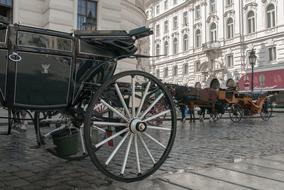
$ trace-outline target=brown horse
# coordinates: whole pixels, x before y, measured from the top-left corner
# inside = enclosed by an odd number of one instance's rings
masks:
[[[166,85],[169,89],[170,93],[174,96],[177,102],[177,104],[181,109],[182,111],[182,106],[187,105],[189,109],[190,115],[190,121],[194,121],[195,119],[194,111],[195,107],[198,107],[202,110],[198,113],[200,114],[201,118],[204,118],[206,110],[213,116],[215,117],[218,113],[223,113],[223,109],[217,109],[220,107],[216,105],[218,101],[218,95],[216,90],[211,88],[208,88],[202,89],[190,87],[182,86],[174,84],[166,84]]]

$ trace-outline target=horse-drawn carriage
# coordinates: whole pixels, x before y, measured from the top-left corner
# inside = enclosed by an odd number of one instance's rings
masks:
[[[240,95],[236,88],[237,87],[229,87],[226,89],[219,89],[207,88],[203,89],[172,84],[166,84],[169,89],[171,93],[176,99],[176,103],[181,109],[181,111],[184,106],[188,106],[190,113],[190,119],[195,119],[194,112],[195,107],[199,107],[200,111],[198,112],[200,119],[204,118],[206,111],[210,116],[211,119],[215,121],[221,118],[227,109],[230,119],[234,122],[238,122],[245,116],[251,116],[255,114],[260,114],[260,116],[264,121],[269,120],[272,114],[272,104],[270,100],[269,96],[264,94],[259,96],[255,102],[250,95]]]
[[[269,96],[266,94],[262,94],[256,99],[258,100],[253,100],[253,97],[248,94],[239,94],[234,88],[226,91],[224,90],[219,90],[218,95],[218,99],[223,101],[224,103],[228,104],[230,119],[234,122],[238,122],[245,116],[252,116],[256,114],[260,114],[260,117],[265,121],[269,120],[272,115],[272,103]]]
[[[34,113],[33,118],[38,145],[47,144],[47,137],[59,131],[77,131],[79,135],[82,154],[77,156],[81,158],[89,155],[94,165],[102,172],[113,179],[128,182],[140,180],[154,173],[163,163],[169,154],[174,141],[176,130],[176,116],[174,104],[168,91],[160,81],[151,75],[140,71],[127,71],[114,75],[118,60],[126,58],[137,58],[135,44],[136,40],[151,35],[152,31],[144,27],[127,32],[123,31],[77,31],[72,34],[18,25],[10,25],[2,19],[0,26],[0,104],[8,110],[9,135],[13,119],[13,113],[24,110],[30,110]],[[42,128],[39,126],[41,113],[49,113],[53,115],[60,115],[64,124],[43,134]],[[158,124],[154,125],[151,121],[166,115],[172,119],[166,127]],[[156,114],[151,113],[157,104],[163,105],[163,111]],[[67,155],[67,159],[72,155]]]

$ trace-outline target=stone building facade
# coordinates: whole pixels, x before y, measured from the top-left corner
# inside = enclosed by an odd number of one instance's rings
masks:
[[[248,58],[250,51],[254,48],[256,52],[257,59],[255,67],[255,72],[263,72],[277,70],[283,70],[277,80],[284,83],[284,21],[284,1],[280,0],[154,0],[148,0],[146,3],[146,13],[148,17],[149,26],[155,31],[155,35],[150,38],[150,51],[151,55],[165,55],[151,60],[150,67],[151,72],[166,82],[178,83],[193,86],[198,86],[207,87],[211,85],[224,87],[230,81],[238,82],[251,72],[251,67],[249,63]]]
[[[72,33],[75,29],[84,29],[84,24],[86,21],[86,17],[91,16],[94,27],[94,29],[103,30],[130,30],[145,25],[146,20],[146,16],[144,12],[144,0],[0,0],[0,15],[10,17],[11,23],[19,23],[30,26],[38,27]],[[120,70],[133,69],[137,67],[137,60],[124,60],[123,64],[119,64]],[[146,40],[139,42],[142,47]]]

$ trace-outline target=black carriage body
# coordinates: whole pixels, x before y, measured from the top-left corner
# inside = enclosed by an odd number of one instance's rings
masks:
[[[71,34],[49,30],[16,25],[11,25],[6,27],[0,26],[0,103],[5,107],[16,109],[45,110],[54,110],[65,109],[73,106],[84,89],[84,85],[89,82],[93,84],[101,84],[112,76],[116,67],[116,62],[114,61],[112,52],[107,52],[95,47],[76,37]],[[15,60],[20,58],[22,60]],[[13,59],[12,61],[9,56]]]

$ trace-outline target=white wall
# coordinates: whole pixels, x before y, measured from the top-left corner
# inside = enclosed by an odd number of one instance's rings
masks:
[[[193,85],[197,82],[202,82],[204,78],[202,73],[194,71],[194,65],[197,60],[202,63],[210,61],[211,57],[216,57],[215,62],[222,64],[226,64],[226,56],[233,53],[234,59],[234,67],[230,68],[225,67],[221,74],[217,72],[215,76],[221,81],[230,77],[237,80],[240,76],[240,73],[250,72],[250,67],[247,61],[247,52],[255,47],[258,59],[255,71],[268,70],[273,67],[283,67],[284,59],[284,18],[284,1],[268,0],[249,0],[243,1],[237,0],[233,0],[233,5],[228,7],[224,4],[225,0],[216,0],[217,6],[217,12],[212,15],[209,11],[209,0],[190,0],[186,1],[182,0],[178,0],[178,4],[174,6],[169,2],[169,9],[164,11],[164,0],[153,1],[148,0],[146,10],[149,14],[148,21],[153,30],[158,23],[161,29],[161,36],[152,36],[150,42],[150,53],[155,56],[155,47],[159,42],[161,50],[161,54],[163,54],[163,44],[165,39],[169,39],[169,55],[158,59],[152,59],[151,64],[151,71],[154,75],[159,68],[161,78],[165,81],[183,82],[188,81],[188,84]],[[217,31],[218,37],[217,39],[220,43],[220,48],[215,51],[207,51],[207,54],[204,48],[195,48],[195,32],[198,27],[202,32],[202,44],[206,44],[210,41],[209,34],[209,27],[212,22],[217,23]],[[276,8],[276,27],[272,29],[266,29],[266,16],[265,11],[268,4],[274,3]],[[247,27],[246,16],[249,10],[254,10],[256,15],[256,33],[252,34],[247,34]],[[226,39],[226,22],[229,17],[232,17],[234,21],[234,38],[230,39]],[[275,45],[277,49],[277,60],[273,62],[268,62],[268,48]],[[189,50],[185,52],[182,51],[182,38],[185,29],[190,37],[189,44]],[[172,55],[172,42],[173,36],[179,36],[179,53]],[[182,26],[182,17],[185,10],[189,10],[189,25],[185,27]],[[177,15],[179,16],[179,27],[177,31],[172,31],[172,18]],[[196,5],[201,5],[201,19],[195,19],[195,9]],[[163,30],[164,20],[169,20],[169,33],[164,35]],[[185,63],[189,63],[189,74],[185,76],[182,73],[182,67]],[[172,76],[172,67],[177,64],[179,68],[179,76]],[[163,79],[163,68],[169,67],[169,77]],[[158,3],[161,10],[158,16],[155,12]],[[204,85],[209,85],[211,78],[207,77]]]

